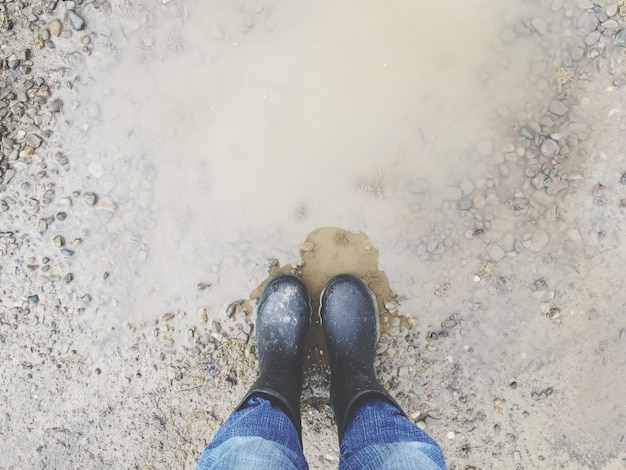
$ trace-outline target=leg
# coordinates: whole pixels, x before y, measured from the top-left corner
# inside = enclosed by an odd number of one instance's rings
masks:
[[[266,286],[259,302],[256,321],[256,336],[259,361],[259,377],[234,412],[218,432],[213,441],[205,450],[198,465],[199,469],[261,468],[274,469],[303,469],[308,468],[302,452],[301,436],[300,398],[302,373],[301,366],[304,341],[310,320],[310,301],[305,285],[297,276],[280,274],[271,279]]]
[[[344,274],[333,277],[327,284],[320,301],[320,314],[329,350],[331,370],[331,404],[335,413],[341,450],[340,469],[409,469],[440,470],[446,468],[441,449],[433,440],[410,421],[399,405],[377,380],[374,368],[374,347],[377,340],[378,315],[374,296],[365,283],[355,276]]]
[[[385,399],[374,396],[363,403],[356,411],[354,416],[347,427],[344,438],[341,443],[339,468],[343,470],[359,469],[394,470],[445,470],[446,466],[443,454],[437,443],[421,429],[413,423],[397,408]]]
[[[300,470],[308,469],[296,428],[289,417],[276,405],[269,400],[261,396],[254,396],[247,400],[243,408],[235,412],[218,431],[213,440],[204,451],[198,463],[197,470],[237,469]]]

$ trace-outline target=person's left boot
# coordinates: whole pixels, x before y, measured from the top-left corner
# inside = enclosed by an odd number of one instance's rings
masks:
[[[305,337],[310,323],[311,308],[309,295],[305,286],[301,279],[293,275],[279,274],[271,279],[266,286],[260,299],[257,310],[256,329],[257,351],[259,362],[259,377],[236,409],[237,411],[245,407],[246,402],[254,395],[259,395],[279,406],[288,416],[295,426],[301,441],[301,426],[300,403],[302,376],[302,361]]]

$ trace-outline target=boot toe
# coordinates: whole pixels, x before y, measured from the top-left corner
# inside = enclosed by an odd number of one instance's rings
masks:
[[[280,348],[298,348],[302,346],[310,321],[310,299],[305,285],[297,276],[285,274],[279,274],[269,281],[264,290],[257,311],[257,320],[256,324],[257,340],[260,349],[270,345]]]
[[[350,344],[360,343],[361,347],[373,347],[378,337],[378,316],[377,305],[373,294],[365,282],[356,276],[349,274],[341,274],[332,278],[327,284],[321,296],[320,305],[320,317],[329,340],[336,346],[349,347]]]

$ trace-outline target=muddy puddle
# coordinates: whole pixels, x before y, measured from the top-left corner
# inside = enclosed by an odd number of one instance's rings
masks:
[[[462,247],[467,231],[480,231],[481,215],[467,216],[469,210],[484,213],[486,191],[494,194],[498,204],[513,194],[519,174],[502,167],[508,160],[524,158],[518,149],[500,150],[555,90],[546,40],[530,25],[531,6],[490,1],[417,4],[405,0],[391,7],[368,2],[282,4],[174,1],[161,4],[128,5],[97,27],[111,34],[93,35],[91,57],[69,65],[75,82],[72,90],[63,90],[68,104],[59,144],[77,166],[67,180],[68,199],[79,202],[83,195],[71,193],[78,186],[95,192],[106,201],[89,228],[74,226],[85,256],[73,266],[78,286],[92,297],[90,323],[147,322],[168,312],[195,317],[201,307],[220,318],[231,300],[245,297],[267,274],[267,260],[277,258],[280,264],[298,264],[304,238],[319,227],[339,226],[353,232],[363,232],[380,251],[380,269],[389,274],[390,291],[401,295],[411,311],[412,286],[432,283],[429,262],[466,248],[465,258],[475,258],[482,241]],[[198,282],[211,287],[197,290]],[[379,301],[394,301],[389,294]]]
[[[306,350],[307,365],[326,363],[326,345],[319,315],[320,296],[328,280],[337,274],[346,273],[354,274],[366,282],[375,296],[380,320],[379,329],[380,347],[388,342],[389,334],[399,335],[413,326],[410,318],[400,315],[398,311],[398,295],[391,289],[387,275],[378,268],[379,252],[372,244],[368,236],[362,232],[356,233],[337,227],[324,227],[309,233],[300,248],[301,260],[297,265],[288,264],[280,267],[277,259],[271,263],[268,278],[263,280],[238,309],[251,313],[262,294],[265,284],[277,273],[291,273],[300,276],[306,284],[311,300],[312,315],[311,326],[307,339]],[[248,314],[248,321],[254,319]]]

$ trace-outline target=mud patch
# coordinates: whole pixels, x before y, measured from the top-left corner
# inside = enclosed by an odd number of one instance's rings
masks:
[[[249,299],[244,302],[244,308],[250,313],[260,297],[264,287],[271,277],[279,273],[289,273],[296,274],[302,278],[309,291],[313,313],[311,328],[307,337],[305,368],[318,363],[327,364],[326,344],[319,316],[319,299],[324,288],[329,279],[338,274],[347,273],[355,275],[364,280],[375,295],[380,319],[380,334],[383,339],[394,328],[396,335],[402,327],[408,331],[413,325],[413,320],[400,314],[398,308],[398,295],[392,290],[387,275],[378,268],[379,252],[372,244],[370,238],[363,232],[354,232],[338,227],[322,227],[308,234],[300,249],[302,263],[294,265],[288,264],[280,266],[270,262],[269,277],[261,282],[259,286],[251,292]]]

